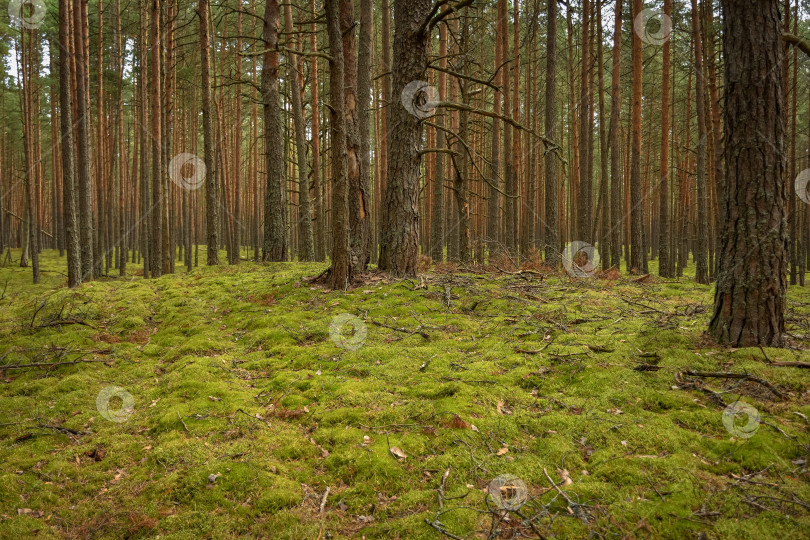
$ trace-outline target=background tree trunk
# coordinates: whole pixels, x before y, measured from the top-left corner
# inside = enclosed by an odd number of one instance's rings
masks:
[[[344,89],[345,81],[345,69],[340,7],[338,3],[345,0],[325,0],[330,60],[330,119],[329,123],[331,146],[332,181],[332,264],[329,273],[329,285],[332,289],[343,290],[347,289],[351,280],[350,240],[349,235],[347,136]]]
[[[211,106],[210,52],[209,41],[209,7],[208,0],[199,0],[201,60],[202,105],[204,152],[204,160],[206,168],[205,184],[206,196],[207,265],[219,265],[218,252],[219,246],[218,239],[219,199],[216,181],[216,164],[214,154],[213,120]]]

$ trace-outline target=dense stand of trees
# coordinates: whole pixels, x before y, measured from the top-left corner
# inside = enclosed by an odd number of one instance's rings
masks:
[[[69,286],[113,273],[126,274],[128,262],[142,262],[144,277],[155,277],[200,264],[237,264],[243,259],[329,261],[328,285],[344,289],[372,263],[396,276],[413,275],[425,260],[517,266],[527,261],[556,267],[570,241],[596,245],[604,269],[647,274],[653,260],[661,277],[680,277],[692,261],[697,283],[719,283],[712,334],[729,343],[777,343],[786,282],[804,285],[810,254],[810,199],[792,179],[810,165],[810,47],[801,37],[809,21],[798,2],[768,0],[755,9],[738,0],[644,3],[640,1],[440,0],[266,0],[139,0],[122,10],[120,0],[61,0],[46,4],[44,17],[11,18],[4,31],[0,110],[0,248],[22,247],[21,265],[31,265],[37,282],[41,249],[57,249],[66,256]],[[754,87],[750,70],[767,71],[779,91],[764,97],[725,80],[744,81]],[[767,157],[759,161],[742,154],[748,136]],[[769,314],[734,316],[754,304],[768,305]],[[756,99],[769,99],[769,115],[746,108]],[[750,273],[768,274],[761,284]],[[747,134],[745,127],[771,130]]]

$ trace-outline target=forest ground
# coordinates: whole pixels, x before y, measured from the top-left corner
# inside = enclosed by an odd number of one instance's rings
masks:
[[[105,278],[68,290],[56,252],[44,252],[42,284],[30,285],[30,271],[13,264],[0,269],[0,364],[22,366],[0,370],[0,537],[162,538],[415,538],[519,536],[665,538],[810,538],[810,486],[806,462],[810,452],[808,370],[775,365],[780,361],[810,361],[810,288],[789,288],[789,347],[782,349],[731,349],[715,347],[702,335],[711,313],[712,288],[691,281],[619,277],[577,279],[543,270],[513,274],[441,266],[414,280],[394,281],[370,272],[359,287],[347,292],[329,292],[306,282],[325,268],[323,264],[276,263],[196,268],[155,279]],[[747,417],[724,426],[724,406],[740,399],[758,410],[761,422],[741,429]],[[365,337],[329,333],[335,317],[345,313],[364,319]],[[507,489],[500,505],[496,477],[512,474],[526,485]],[[759,381],[689,375],[686,371],[748,373]],[[113,387],[124,388],[104,409]],[[77,360],[77,364],[21,367]]]

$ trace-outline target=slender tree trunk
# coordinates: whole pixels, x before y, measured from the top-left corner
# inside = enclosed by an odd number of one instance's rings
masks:
[[[207,265],[219,265],[218,255],[219,243],[218,239],[219,199],[217,184],[216,164],[214,153],[214,143],[211,92],[209,20],[209,7],[208,0],[199,0],[201,68],[202,103],[204,159],[206,170],[205,180],[206,200]]]
[[[150,112],[151,124],[150,130],[151,140],[151,175],[152,197],[151,205],[152,243],[150,251],[151,258],[150,265],[152,278],[161,276],[164,272],[163,261],[163,214],[162,210],[163,198],[162,175],[162,143],[161,116],[162,112],[161,77],[161,47],[160,24],[161,0],[151,0],[150,39],[150,62],[151,108]]]
[[[77,135],[77,154],[80,236],[80,243],[83,279],[93,279],[94,275],[93,238],[93,207],[92,187],[90,171],[90,142],[89,79],[87,43],[85,39],[87,28],[87,0],[74,0],[74,29],[74,48],[77,113],[76,125]]]
[[[373,30],[373,0],[360,0],[360,11],[359,52],[357,66],[357,99],[360,145],[360,156],[359,160],[360,170],[358,191],[353,196],[355,203],[355,218],[358,229],[356,233],[358,258],[355,262],[355,271],[364,270],[371,261],[373,246],[371,220],[373,199],[371,191],[371,169],[370,134],[371,118],[370,114],[372,85],[371,81]]]
[[[562,151],[561,147],[545,154],[545,244],[544,248],[546,264],[555,267],[559,266],[561,250],[560,241],[558,234],[558,211],[557,160]],[[557,133],[556,101],[557,11],[557,0],[547,0],[547,26],[546,68],[545,119],[544,127],[546,136],[552,137]]]
[[[318,73],[318,56],[313,56],[310,61],[311,81],[310,91],[312,99],[312,120],[311,124],[312,136],[311,142],[313,154],[312,161],[312,186],[314,197],[314,219],[315,223],[314,242],[315,260],[322,261],[326,258],[325,241],[325,233],[323,205],[321,186],[320,126],[319,80]],[[316,14],[315,0],[310,0],[310,12],[313,22],[310,29],[310,50],[314,53],[318,51],[317,42],[317,27],[315,22]]]
[[[707,136],[705,104],[705,87],[702,63],[702,40],[700,30],[700,20],[697,7],[697,0],[691,0],[692,10],[693,39],[695,52],[696,90],[696,104],[699,142],[697,148],[696,169],[697,212],[696,235],[697,245],[695,253],[696,271],[695,281],[702,284],[709,284],[708,251],[708,233],[706,163],[706,140]]]
[[[445,159],[443,151],[446,145],[446,115],[443,110],[435,118],[436,128],[436,147],[438,151],[435,155],[434,167],[433,200],[431,219],[431,239],[430,243],[431,249],[430,256],[434,262],[443,263],[445,238],[444,219],[444,192],[445,170]],[[446,23],[441,23],[439,30],[439,60],[438,87],[439,101],[445,101],[447,92],[447,77],[445,71],[447,69],[448,35]],[[497,178],[492,180],[497,183]]]
[[[346,104],[344,92],[345,76],[343,41],[339,3],[345,0],[325,0],[330,59],[330,95],[331,101],[329,125],[330,129],[332,173],[332,264],[329,274],[329,284],[332,289],[346,290],[351,282],[352,268],[350,256],[348,182],[347,131]]]
[[[647,274],[647,257],[644,234],[644,212],[641,171],[642,107],[642,52],[641,39],[637,32],[633,32],[632,37],[633,85],[632,108],[632,136],[631,157],[630,198],[631,202],[630,215],[631,244],[630,265],[631,270],[643,274]],[[633,20],[641,12],[642,6],[641,0],[632,0],[633,8]]]
[[[669,250],[670,229],[669,204],[669,142],[670,120],[669,116],[670,90],[670,70],[671,44],[669,38],[663,43],[662,68],[661,132],[661,145],[659,167],[660,183],[658,187],[659,191],[659,243],[658,247],[659,269],[659,275],[663,277],[674,277]],[[672,0],[664,0],[664,15],[670,18],[672,10]]]
[[[344,82],[344,112],[346,119],[349,226],[352,274],[356,274],[365,270],[370,261],[371,255],[370,220],[368,202],[368,185],[362,183],[368,181],[368,171],[363,172],[363,163],[361,157],[360,122],[358,94],[358,76],[357,43],[355,31],[354,0],[340,0],[340,9],[341,27],[344,62],[343,68]],[[365,103],[368,103],[370,84],[370,64],[364,59],[365,96]]]
[[[726,187],[724,202],[726,219],[721,236],[719,269],[716,285],[713,317],[709,325],[709,333],[720,343],[735,346],[779,346],[785,330],[786,275],[788,262],[786,207],[788,192],[785,177],[785,126],[781,63],[784,58],[777,0],[769,0],[753,3],[742,0],[723,0],[723,24],[724,80],[736,82],[724,86],[725,115],[724,119]]]
[[[71,38],[71,21],[69,0],[59,0],[59,88],[60,132],[63,202],[63,216],[67,257],[68,286],[72,288],[81,284],[82,279],[78,225],[76,187],[76,173],[74,165],[75,152],[71,87],[71,70],[70,51],[67,45]]]
[[[306,153],[306,128],[303,109],[301,91],[302,80],[296,68],[299,63],[298,55],[292,54],[288,60],[288,80],[291,86],[290,90],[295,133],[296,150],[298,174],[298,252],[299,260],[306,261],[314,260],[314,250],[312,226],[312,214],[309,193],[309,174]],[[293,22],[292,6],[288,3],[285,7],[285,21],[288,37],[288,48],[292,51],[298,51],[297,41],[292,40],[296,33]]]
[[[581,148],[579,158],[579,186],[578,209],[578,229],[576,233],[576,240],[590,244],[594,241],[590,236],[592,224],[591,212],[592,208],[592,195],[591,156],[589,151],[588,134],[592,133],[592,127],[590,123],[590,111],[591,99],[589,91],[589,81],[591,64],[590,41],[590,0],[583,0],[582,11],[582,25],[580,95],[580,102],[579,111]]]

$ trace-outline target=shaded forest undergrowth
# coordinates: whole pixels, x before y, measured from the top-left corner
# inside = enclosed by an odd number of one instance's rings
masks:
[[[44,283],[31,286],[29,273],[15,266],[0,267],[0,430],[0,536],[225,538],[242,536],[290,538],[365,537],[402,538],[560,536],[645,537],[776,538],[810,536],[810,488],[805,464],[810,452],[808,371],[779,362],[810,362],[810,290],[789,288],[789,343],[786,349],[720,349],[702,335],[711,313],[712,287],[657,278],[576,280],[546,272],[501,273],[432,271],[417,280],[394,281],[371,273],[360,287],[343,294],[311,286],[306,278],[322,273],[323,264],[274,263],[205,268],[148,281],[138,277],[101,279],[67,290],[55,252],[43,253]],[[738,400],[752,405],[760,416],[754,432],[732,437],[750,417],[723,425],[726,406]],[[526,485],[526,492],[490,491],[502,475],[515,475]]]

